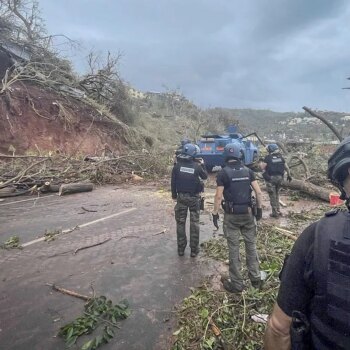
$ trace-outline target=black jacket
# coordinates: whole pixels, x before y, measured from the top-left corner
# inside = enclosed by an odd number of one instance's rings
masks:
[[[201,192],[202,187],[200,179],[207,180],[208,174],[203,165],[199,164],[192,159],[184,159],[178,158],[177,162],[174,166],[172,172],[171,182],[171,186],[172,198],[175,199],[177,198],[177,193],[189,193],[195,195]]]

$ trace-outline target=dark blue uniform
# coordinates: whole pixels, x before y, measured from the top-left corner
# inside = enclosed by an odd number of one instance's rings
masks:
[[[193,256],[197,255],[199,248],[199,226],[200,204],[200,198],[199,194],[202,190],[203,186],[200,179],[206,179],[208,175],[204,167],[193,160],[193,158],[179,156],[176,163],[173,168],[172,173],[171,184],[172,198],[177,199],[177,203],[175,207],[175,217],[177,225],[177,242],[179,255],[183,255],[183,252],[187,244],[186,230],[185,229],[188,209],[190,212],[190,242],[191,252]]]
[[[281,285],[277,300],[278,305],[287,315],[292,317],[293,311],[299,311],[306,315],[310,323],[310,349],[326,350],[343,350],[350,349],[350,213],[343,211],[326,213],[324,218],[305,229],[296,242],[281,275]]]

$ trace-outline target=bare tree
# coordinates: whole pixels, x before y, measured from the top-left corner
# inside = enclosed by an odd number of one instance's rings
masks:
[[[126,86],[120,77],[118,69],[119,63],[122,56],[120,52],[115,55],[108,51],[105,57],[100,53],[92,51],[87,56],[88,69],[89,70],[87,74],[83,76],[78,85],[84,90],[88,96],[100,104],[107,106],[115,115],[123,121],[129,124],[133,122],[134,116],[131,111],[128,91]]]

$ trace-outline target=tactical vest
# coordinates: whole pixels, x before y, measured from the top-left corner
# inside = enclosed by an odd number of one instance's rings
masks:
[[[243,166],[244,165],[239,165],[239,168],[232,168],[229,166],[225,166],[224,170],[227,175],[229,179],[229,187],[225,188],[223,194],[226,202],[232,203],[234,205],[244,205],[251,206],[251,188],[250,184],[251,184],[249,173],[249,169]]]
[[[313,271],[316,283],[313,287],[315,294],[312,300],[310,311],[311,337],[314,349],[323,350],[343,350],[350,349],[350,213],[341,211],[339,212],[335,211],[326,214],[326,217],[320,220],[316,227],[314,247]]]
[[[267,163],[267,168],[266,168],[268,175],[273,176],[278,175],[282,176],[284,175],[285,161],[281,155],[277,153],[278,154],[271,154],[268,156]]]
[[[197,167],[198,169],[198,164],[194,163],[191,159],[191,161],[179,161],[177,165],[176,174],[176,189],[178,193],[183,193],[198,194],[203,189],[200,182]]]

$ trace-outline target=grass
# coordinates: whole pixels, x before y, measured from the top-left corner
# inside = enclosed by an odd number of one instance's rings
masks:
[[[263,289],[259,291],[250,287],[241,294],[236,295],[228,293],[223,290],[215,290],[208,279],[199,288],[191,289],[191,295],[183,300],[177,311],[178,319],[177,330],[173,333],[174,338],[172,350],[207,350],[222,349],[249,350],[258,349],[262,346],[265,329],[265,325],[261,323],[256,323],[250,317],[257,314],[269,314],[275,302],[279,286],[279,273],[282,267],[285,255],[291,251],[294,241],[282,235],[273,229],[273,224],[263,222],[259,224],[257,246],[260,259],[260,269],[266,272],[267,276]],[[214,238],[202,244],[202,249],[209,258],[222,262],[228,259],[227,241],[223,238]],[[291,214],[289,218],[291,225],[298,226],[300,222],[309,223],[324,215],[319,209],[299,215]],[[222,340],[213,333],[212,321],[220,330]],[[242,243],[241,248],[241,261],[245,262],[245,255]],[[248,279],[246,268],[243,272],[245,279]],[[222,341],[226,344],[223,348]]]

